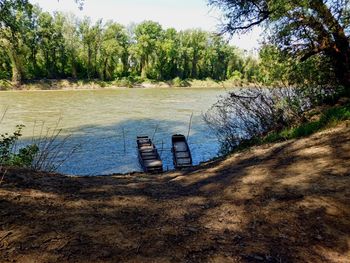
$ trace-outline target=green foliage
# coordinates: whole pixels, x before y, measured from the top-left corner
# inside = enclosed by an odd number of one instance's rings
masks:
[[[26,61],[26,55],[28,50],[24,40],[27,38],[27,29],[30,25],[32,6],[28,1],[21,0],[23,1],[18,0],[12,1],[5,0],[0,3],[0,46],[5,52],[7,56],[6,60],[10,61],[10,66],[9,71],[12,71],[12,80],[15,84],[20,83],[25,73],[24,61]],[[4,59],[0,58],[0,64],[2,64]]]
[[[5,79],[1,80],[0,78],[0,90],[10,90],[12,87],[11,83]]]
[[[294,27],[287,21],[281,24],[281,20],[286,15],[280,10],[288,10],[295,16],[294,9],[299,5],[306,10],[310,9],[308,2],[298,1],[291,3],[287,1],[271,1],[265,5],[265,1],[247,1],[234,12],[251,9],[249,13],[253,19],[261,10],[278,7],[281,12],[274,12],[269,21],[277,24],[276,35],[285,42],[271,41],[260,49],[259,56],[242,51],[230,45],[223,37],[200,30],[188,30],[179,32],[172,28],[164,30],[159,23],[148,21],[127,27],[111,21],[104,23],[100,20],[94,23],[88,18],[80,19],[74,16],[57,12],[52,15],[41,10],[39,6],[33,6],[27,1],[22,0],[12,1],[2,1],[0,21],[0,79],[11,80],[16,84],[23,80],[42,79],[60,79],[65,78],[123,82],[128,86],[132,86],[135,76],[143,79],[173,82],[177,85],[186,86],[186,82],[180,83],[176,80],[196,79],[203,80],[209,78],[217,81],[232,80],[233,85],[241,85],[254,82],[266,86],[286,86],[319,87],[336,83],[337,75],[334,70],[334,61],[324,52],[316,56],[305,57],[302,61],[297,59],[303,55],[290,42],[289,36],[295,34],[280,28]],[[242,1],[232,0],[216,0],[215,4],[233,3],[234,5]],[[341,83],[346,94],[349,90],[345,84]],[[230,15],[233,11],[229,9],[225,10]],[[236,21],[238,25],[246,20]],[[248,13],[242,12],[242,17]],[[1,85],[3,89],[9,87]],[[301,35],[300,39],[306,36]]]
[[[109,80],[113,79],[117,75],[122,76],[125,72],[127,68],[126,62],[123,60],[122,65],[118,68],[118,62],[124,58],[127,54],[128,37],[123,26],[112,22],[106,24],[106,29],[102,33],[102,39],[100,52],[100,58],[99,58],[101,66],[100,74],[100,78]]]
[[[269,45],[263,45],[259,52],[259,64],[255,68],[259,69],[255,72],[255,76],[258,82],[267,86],[295,86],[306,89],[317,87],[318,91],[320,91],[320,87],[331,86],[335,88],[335,74],[330,70],[331,66],[329,59],[324,56],[318,56],[312,57],[305,61],[299,61],[294,56],[287,52],[282,50],[276,46],[271,44]]]
[[[280,83],[287,82],[291,79],[289,77],[291,65],[291,60],[286,54],[281,51],[276,47],[272,45],[266,45],[261,48],[259,53],[260,59],[260,81],[265,84],[270,85],[274,85]]]
[[[250,147],[267,143],[271,143],[293,139],[295,139],[311,135],[322,130],[323,129],[333,127],[340,123],[341,121],[350,120],[350,104],[346,104],[348,105],[342,106],[334,107],[327,110],[321,114],[319,120],[315,121],[311,121],[302,123],[294,127],[287,127],[280,131],[271,131],[268,135],[264,136],[255,136],[250,139],[243,140],[233,149],[236,151],[240,151],[246,149]],[[230,153],[232,149],[222,149],[225,154]]]
[[[171,81],[175,79],[197,79],[204,80],[208,78],[221,81],[240,75],[242,80],[255,81],[255,76],[259,70],[258,60],[244,54],[232,46],[222,37],[200,30],[177,31],[172,28],[164,30],[157,22],[147,21],[127,28],[117,23],[110,21],[104,23],[100,20],[94,23],[88,18],[80,19],[72,15],[56,12],[52,15],[47,12],[43,12],[39,6],[33,6],[27,1],[5,1],[9,12],[5,12],[0,18],[0,79],[12,79],[16,84],[24,80],[28,82],[34,79],[58,79],[65,78],[109,81],[120,80],[130,85],[134,82],[133,78],[138,77],[145,79],[161,81]],[[184,82],[175,84],[183,86],[188,85]]]
[[[190,83],[188,81],[180,79],[181,78],[177,77],[175,78],[171,81],[171,85],[177,87],[186,87],[190,86]]]
[[[21,148],[16,153],[16,145],[19,139],[22,135],[22,130],[24,126],[22,125],[18,125],[16,131],[12,135],[6,134],[1,134],[0,145],[0,166],[30,167],[36,155],[39,151],[38,146],[34,144]]]
[[[350,11],[350,1],[336,0],[291,0],[208,0],[210,4],[222,10],[224,19],[223,31],[231,33],[243,33],[258,25],[265,27],[269,42],[279,49],[266,48],[261,54],[264,61],[273,63],[263,63],[264,71],[261,77],[265,83],[272,82],[276,79],[285,81],[284,76],[289,80],[296,78],[296,82],[310,85],[317,84],[340,84],[346,89],[346,95],[350,96],[350,33],[349,29],[350,25],[349,15]],[[281,59],[280,49],[289,55],[282,54],[287,59],[284,63]],[[330,74],[333,78],[328,78]],[[273,56],[276,60],[272,60]]]
[[[150,21],[146,21],[136,26],[134,33],[135,33],[135,37],[136,43],[130,48],[139,62],[140,72],[142,78],[146,78],[148,77],[155,78],[154,74],[149,70],[149,66],[156,58],[156,53],[155,53],[158,42],[162,37],[162,29],[159,23]]]
[[[350,104],[344,105],[346,106],[335,107],[325,111],[317,121],[307,122],[300,125],[296,127],[286,128],[279,132],[272,132],[260,141],[264,143],[298,138],[310,135],[325,128],[334,126],[340,122],[346,120],[350,120]]]
[[[221,152],[225,154],[234,150],[244,144],[251,143],[251,141],[271,131],[280,131],[286,126],[295,124],[303,121],[303,111],[310,107],[310,100],[296,89],[292,87],[270,88],[262,88],[256,87],[248,88],[244,88],[235,90],[220,98],[204,115],[204,119],[217,136],[221,146]]]

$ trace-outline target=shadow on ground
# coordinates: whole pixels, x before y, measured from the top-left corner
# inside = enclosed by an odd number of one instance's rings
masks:
[[[337,128],[300,140],[258,147],[232,156],[226,160],[201,166],[195,170],[184,172],[170,172],[163,175],[150,175],[140,174],[93,177],[69,177],[19,170],[8,170],[0,190],[0,254],[4,261],[35,262],[350,262],[350,129],[345,124]]]

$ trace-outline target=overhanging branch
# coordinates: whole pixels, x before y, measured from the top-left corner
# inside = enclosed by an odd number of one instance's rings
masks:
[[[228,32],[235,32],[244,30],[248,30],[248,29],[252,28],[252,27],[260,24],[269,18],[269,12],[265,12],[264,16],[258,20],[255,21],[243,26],[233,26],[232,22],[226,26],[225,31]]]

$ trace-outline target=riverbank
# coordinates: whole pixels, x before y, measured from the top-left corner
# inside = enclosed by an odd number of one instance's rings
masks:
[[[190,87],[195,88],[226,88],[255,86],[242,80],[237,80],[215,81],[210,79],[204,80],[185,80],[175,79],[171,81],[133,80],[126,79],[111,81],[89,80],[79,80],[65,79],[61,80],[51,79],[44,79],[42,80],[28,81],[19,86],[15,86],[9,81],[0,80],[0,91],[3,90],[82,90],[105,89],[128,88],[169,88],[173,87],[180,88]]]
[[[21,170],[8,170],[0,189],[0,254],[4,262],[174,262],[350,262],[350,122],[346,121],[331,129],[323,131],[306,138],[259,146],[231,156],[224,160],[208,163],[188,172],[171,172],[161,175],[136,174],[93,177],[74,177]]]

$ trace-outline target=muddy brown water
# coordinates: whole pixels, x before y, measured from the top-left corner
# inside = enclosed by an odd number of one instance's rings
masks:
[[[58,160],[66,157],[74,145],[79,147],[57,171],[74,175],[103,175],[115,173],[126,173],[141,170],[137,161],[136,140],[136,135],[146,135],[153,137],[162,157],[165,169],[173,169],[171,150],[171,135],[176,133],[187,134],[190,118],[193,112],[192,123],[189,142],[195,164],[208,160],[217,155],[219,146],[215,136],[209,129],[202,118],[202,114],[216,102],[219,96],[225,94],[227,90],[215,88],[155,88],[151,89],[82,90],[66,91],[13,91],[0,93],[0,109],[2,113],[7,108],[5,117],[0,125],[0,133],[13,132],[17,124],[25,124],[22,141],[27,144],[34,138],[46,135],[47,131],[51,133],[58,122],[58,128],[62,130],[57,141],[62,141],[68,134],[70,137],[67,143],[59,150]]]

